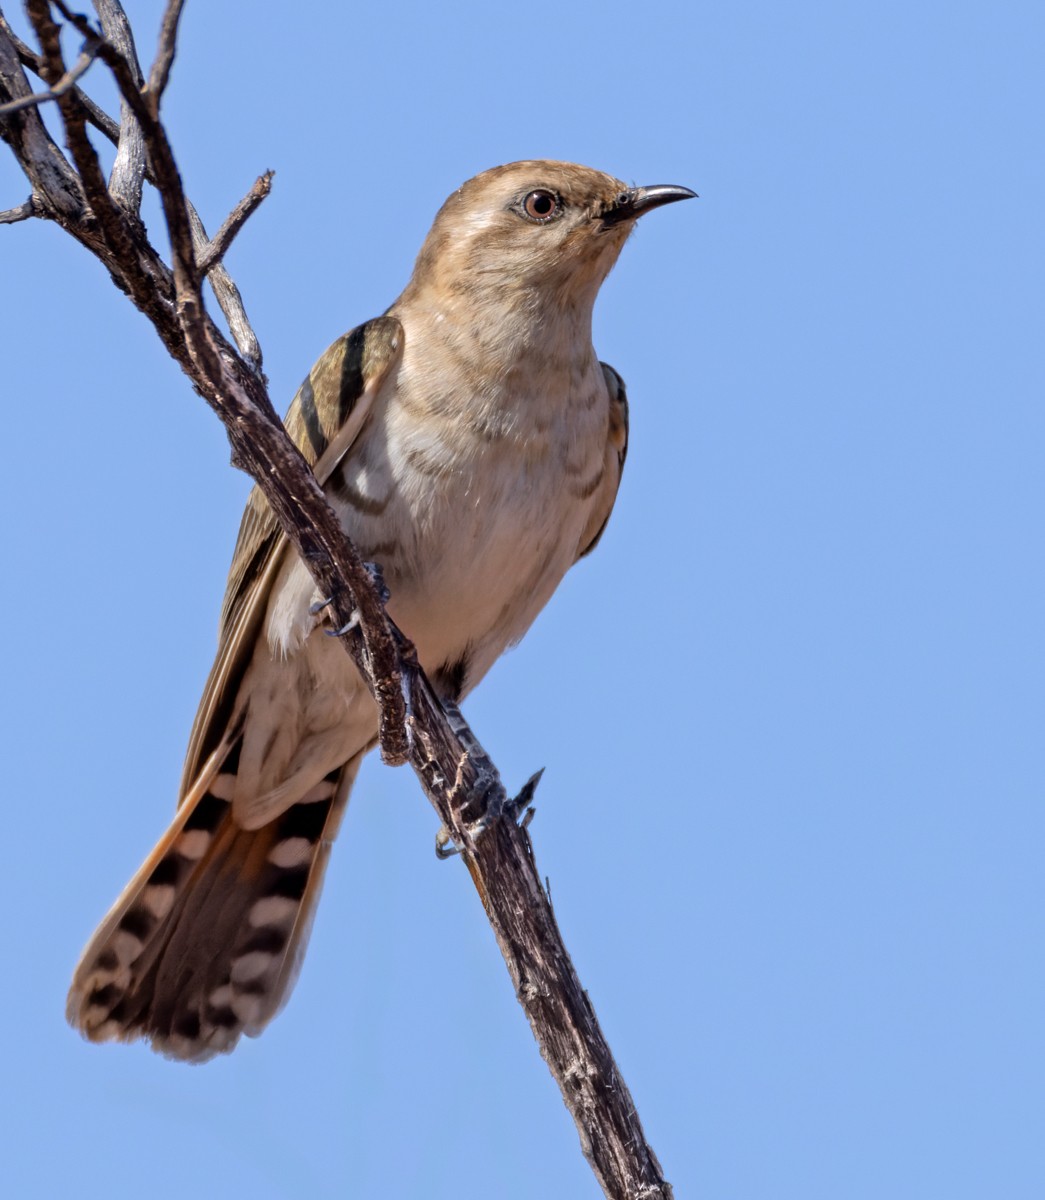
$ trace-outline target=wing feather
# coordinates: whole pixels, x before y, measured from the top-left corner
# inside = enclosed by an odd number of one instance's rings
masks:
[[[211,772],[220,766],[221,750],[231,745],[238,731],[230,727],[239,683],[249,661],[266,610],[270,590],[288,543],[266,499],[255,485],[249,497],[241,523],[222,608],[217,655],[206,684],[191,734],[179,793],[183,800],[196,782],[205,763]],[[384,316],[361,325],[333,343],[312,368],[291,404],[283,423],[322,486],[355,441],[370,415],[374,399],[401,356],[405,335],[397,318]]]
[[[606,490],[604,503],[595,510],[581,541],[582,548],[578,556],[578,560],[591,552],[600,540],[614,506],[627,453],[629,422],[628,402],[624,382],[616,370],[605,363],[600,362],[609,392],[610,404],[607,455],[612,457],[616,469],[610,476],[613,485]]]

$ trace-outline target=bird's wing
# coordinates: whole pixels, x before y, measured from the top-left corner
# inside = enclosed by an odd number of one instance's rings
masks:
[[[628,404],[624,381],[615,369],[605,363],[600,363],[606,382],[610,398],[607,450],[606,448],[609,485],[602,491],[603,502],[595,508],[582,538],[578,560],[590,553],[598,543],[605,529],[615,502],[627,453],[629,423]]]
[[[179,794],[184,800],[211,759],[208,769],[216,770],[230,743],[229,722],[239,683],[250,658],[272,585],[288,543],[261,490],[255,487],[248,498],[230,570],[220,621],[218,652],[206,684],[191,734]],[[318,360],[296,394],[283,422],[322,486],[358,437],[372,409],[374,398],[402,355],[404,328],[395,317],[383,316],[365,323],[335,341]]]

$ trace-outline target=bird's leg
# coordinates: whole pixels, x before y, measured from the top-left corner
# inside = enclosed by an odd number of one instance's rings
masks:
[[[467,834],[470,839],[478,838],[494,821],[504,816],[516,821],[520,820],[523,828],[527,828],[536,812],[531,805],[537,787],[543,774],[544,767],[530,777],[514,798],[508,799],[498,775],[489,762],[485,752],[472,733],[456,703],[444,697],[442,702],[448,721],[464,747],[468,758],[476,769],[478,778],[468,805],[479,809],[479,815],[467,826]],[[449,829],[444,825],[436,835],[436,856],[444,860],[460,852],[461,847],[454,844]]]
[[[370,576],[374,587],[383,605],[387,605],[391,595],[390,591],[385,581],[381,565],[375,561],[365,561],[363,564]]]

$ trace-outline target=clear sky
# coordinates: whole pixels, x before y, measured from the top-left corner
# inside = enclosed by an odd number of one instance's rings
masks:
[[[1030,3],[714,3],[253,5],[189,3],[166,111],[188,191],[213,230],[262,169],[276,169],[274,191],[228,259],[264,345],[276,405],[284,406],[316,356],[341,332],[384,309],[400,291],[435,209],[460,181],[493,164],[535,155],[580,161],[638,183],[684,183],[702,198],[646,217],[598,301],[595,345],[629,382],[633,437],[620,501],[600,550],[574,571],[529,635],[469,701],[466,711],[512,787],[545,765],[533,835],[563,931],[676,1196],[747,1200],[1038,1200],[1045,1192],[1045,955],[1043,951],[1045,615],[1041,8]],[[191,1197],[578,1200],[599,1195],[461,864],[435,860],[436,820],[408,770],[366,764],[336,849],[307,962],[291,1004],[263,1037],[202,1068],[169,1063],[141,1047],[90,1047],[64,1026],[64,994],[83,941],[170,818],[188,731],[211,657],[226,570],[248,481],[230,469],[223,431],[101,268],[54,227],[31,223],[1,229],[4,555],[5,979],[0,995],[0,1191],[11,1197]],[[152,52],[160,3],[128,4],[144,54]],[[0,153],[0,209],[23,201],[26,185]],[[98,66],[85,81],[110,96]]]

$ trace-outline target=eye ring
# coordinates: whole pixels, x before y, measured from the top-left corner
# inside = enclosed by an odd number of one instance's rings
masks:
[[[527,220],[537,224],[546,224],[558,217],[562,211],[562,204],[558,195],[546,188],[538,188],[529,192],[520,202],[519,211]]]

